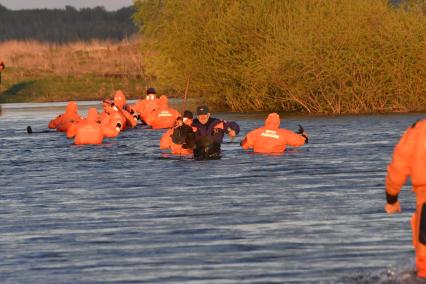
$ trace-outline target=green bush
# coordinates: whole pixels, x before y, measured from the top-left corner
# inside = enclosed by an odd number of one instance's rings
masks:
[[[183,92],[188,78],[190,78],[190,96],[200,98],[207,103],[222,105],[237,111],[283,110],[322,113],[353,113],[426,110],[426,21],[424,1],[414,1],[400,7],[393,6],[384,0],[228,0],[145,0],[135,2],[137,11],[134,18],[141,28],[145,41],[144,47],[146,71],[156,78],[157,87]]]

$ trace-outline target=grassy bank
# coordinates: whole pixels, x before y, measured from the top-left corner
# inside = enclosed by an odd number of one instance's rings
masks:
[[[415,1],[418,5],[394,7],[385,0],[328,1],[324,0],[249,0],[230,1],[226,0],[146,0],[136,1],[137,13],[135,18],[143,25],[143,34],[146,41],[145,50],[158,55],[146,58],[146,73],[157,78],[158,87],[183,90],[188,79],[190,80],[190,94],[212,104],[220,104],[238,111],[284,110],[318,113],[358,113],[426,110],[426,18],[422,1]]]
[[[59,45],[43,43],[32,41],[11,41],[0,43],[0,53],[7,67],[2,73],[2,81],[0,93],[0,103],[15,102],[39,102],[77,100],[95,100],[111,96],[115,90],[122,89],[129,98],[137,98],[142,96],[150,79],[144,76],[143,61],[143,56],[140,51],[140,42],[136,40],[125,41],[117,43],[96,41],[85,43],[75,43]]]

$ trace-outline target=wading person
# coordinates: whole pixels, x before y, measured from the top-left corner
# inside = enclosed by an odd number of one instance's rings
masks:
[[[146,94],[147,94],[145,99],[137,101],[133,108],[138,114],[139,112],[139,117],[142,122],[142,123],[146,124],[146,120],[149,113],[157,108],[158,108],[158,100],[156,94],[156,90],[153,88],[148,88]]]
[[[385,207],[385,211],[390,214],[400,212],[401,208],[398,200],[398,196],[402,187],[410,176],[413,190],[416,195],[416,210],[412,217],[411,221],[413,244],[416,255],[416,268],[418,277],[426,278],[426,120],[422,120],[414,124],[406,130],[399,142],[395,147],[391,162],[388,166],[386,180],[386,197],[387,203]]]
[[[193,113],[187,109],[184,113],[182,119],[180,116],[177,120],[175,128],[171,128],[166,132],[164,133],[160,141],[160,149],[171,149],[171,153],[177,155],[192,155],[194,146],[195,135],[194,130],[191,125],[193,120]]]
[[[78,113],[78,107],[76,103],[72,101],[71,101],[67,104],[65,113],[58,116],[54,119],[49,122],[48,127],[48,128],[53,129],[55,129],[60,132],[66,132],[68,128],[69,128],[71,124],[78,122],[82,119],[80,115]]]
[[[158,107],[154,110],[149,113],[146,118],[146,123],[154,129],[172,128],[175,124],[177,119],[180,115],[178,111],[168,106],[168,98],[163,95],[158,100]]]
[[[117,130],[116,132],[112,132],[113,136],[111,136],[107,133],[105,137],[111,138],[117,136],[121,130],[122,126],[124,123],[121,115],[114,115],[112,114],[116,111],[113,110],[113,105],[114,105],[111,100],[107,99],[102,102],[103,107],[103,111],[100,116],[100,122],[102,127],[105,128],[115,127]]]
[[[252,148],[254,152],[259,153],[283,153],[285,150],[287,145],[295,147],[302,146],[308,142],[308,137],[307,133],[302,130],[300,135],[292,131],[285,129],[280,128],[280,116],[276,113],[270,113],[265,121],[265,126],[253,130],[247,134],[245,138],[241,141],[240,145],[245,149]]]
[[[114,137],[118,135],[119,129],[113,126],[102,126],[100,122],[98,113],[95,107],[88,110],[88,115],[86,119],[74,124],[68,129],[67,133],[67,137],[70,138],[75,137],[74,144],[78,145],[93,144],[102,144],[104,137]]]
[[[127,128],[133,128],[137,125],[137,121],[133,115],[125,109],[124,108],[126,104],[126,99],[124,94],[121,90],[117,90],[119,91],[116,91],[114,96],[114,100],[111,111],[113,115],[118,115],[122,116],[122,118],[123,124],[121,129],[124,130]]]
[[[196,111],[197,117],[193,122],[191,126],[195,128],[195,140],[194,159],[198,160],[215,159],[220,159],[221,145],[225,133],[231,137],[235,137],[239,133],[240,129],[239,125],[235,122],[231,121],[220,120],[216,118],[211,117],[207,106],[199,106]]]

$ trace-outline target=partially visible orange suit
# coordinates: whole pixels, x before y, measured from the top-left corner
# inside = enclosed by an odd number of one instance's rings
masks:
[[[53,129],[55,129],[60,132],[66,132],[69,127],[74,123],[78,122],[82,119],[80,115],[78,113],[78,107],[76,103],[72,101],[67,104],[65,113],[58,116],[54,119],[49,122],[48,127],[48,128]]]
[[[164,133],[160,140],[160,149],[171,149],[171,153],[173,154],[180,155],[192,155],[193,153],[193,149],[184,149],[181,144],[174,144],[171,137],[175,129],[176,128],[170,128],[169,130]]]
[[[134,110],[140,114],[140,119],[145,122],[146,122],[148,114],[152,111],[158,108],[158,99],[156,99],[154,95],[147,96],[147,99],[142,100],[138,100],[134,106],[133,107]]]
[[[158,100],[158,108],[154,110],[149,113],[146,119],[146,123],[154,129],[171,128],[175,125],[177,119],[180,115],[180,113],[174,109],[168,106],[168,100],[166,96],[161,96]]]
[[[387,198],[389,206],[398,204],[397,199],[399,192],[410,175],[413,189],[416,195],[416,211],[411,219],[413,243],[416,253],[416,259],[417,275],[420,277],[426,277],[426,185],[426,119],[416,123],[405,132],[394,150],[392,160],[387,169],[386,184],[386,188]]]
[[[241,146],[245,149],[253,148],[253,151],[259,153],[281,153],[285,151],[287,145],[292,146],[301,146],[305,144],[306,138],[295,133],[289,130],[279,128],[280,124],[280,120],[278,114],[273,113],[268,115],[268,117],[265,122],[265,126],[251,131],[246,136],[241,142]]]
[[[73,125],[67,132],[67,137],[70,138],[75,136],[74,144],[78,145],[87,144],[102,144],[103,138],[106,137],[115,137],[118,133],[119,129],[112,127],[102,127],[99,121],[99,117],[96,108],[90,108],[88,112],[88,117],[85,119]]]

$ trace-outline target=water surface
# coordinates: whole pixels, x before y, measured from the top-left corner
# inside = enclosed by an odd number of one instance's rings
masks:
[[[122,133],[115,139],[108,139],[101,146],[75,146],[61,133],[43,133],[28,135],[25,129],[28,124],[36,131],[46,130],[47,122],[64,109],[65,104],[5,104],[0,117],[0,277],[2,283],[333,283],[421,283],[415,278],[409,219],[414,209],[414,197],[406,185],[401,194],[402,214],[389,216],[384,213],[384,175],[394,146],[404,130],[424,114],[345,116],[341,117],[283,116],[282,127],[297,131],[297,125],[302,124],[310,135],[310,144],[277,156],[259,155],[244,151],[239,146],[239,141],[249,130],[262,125],[265,114],[218,113],[213,116],[237,121],[241,127],[241,134],[235,140],[225,139],[222,160],[200,162],[169,155],[158,148],[162,132],[139,128]],[[79,102],[83,115],[93,102]]]

